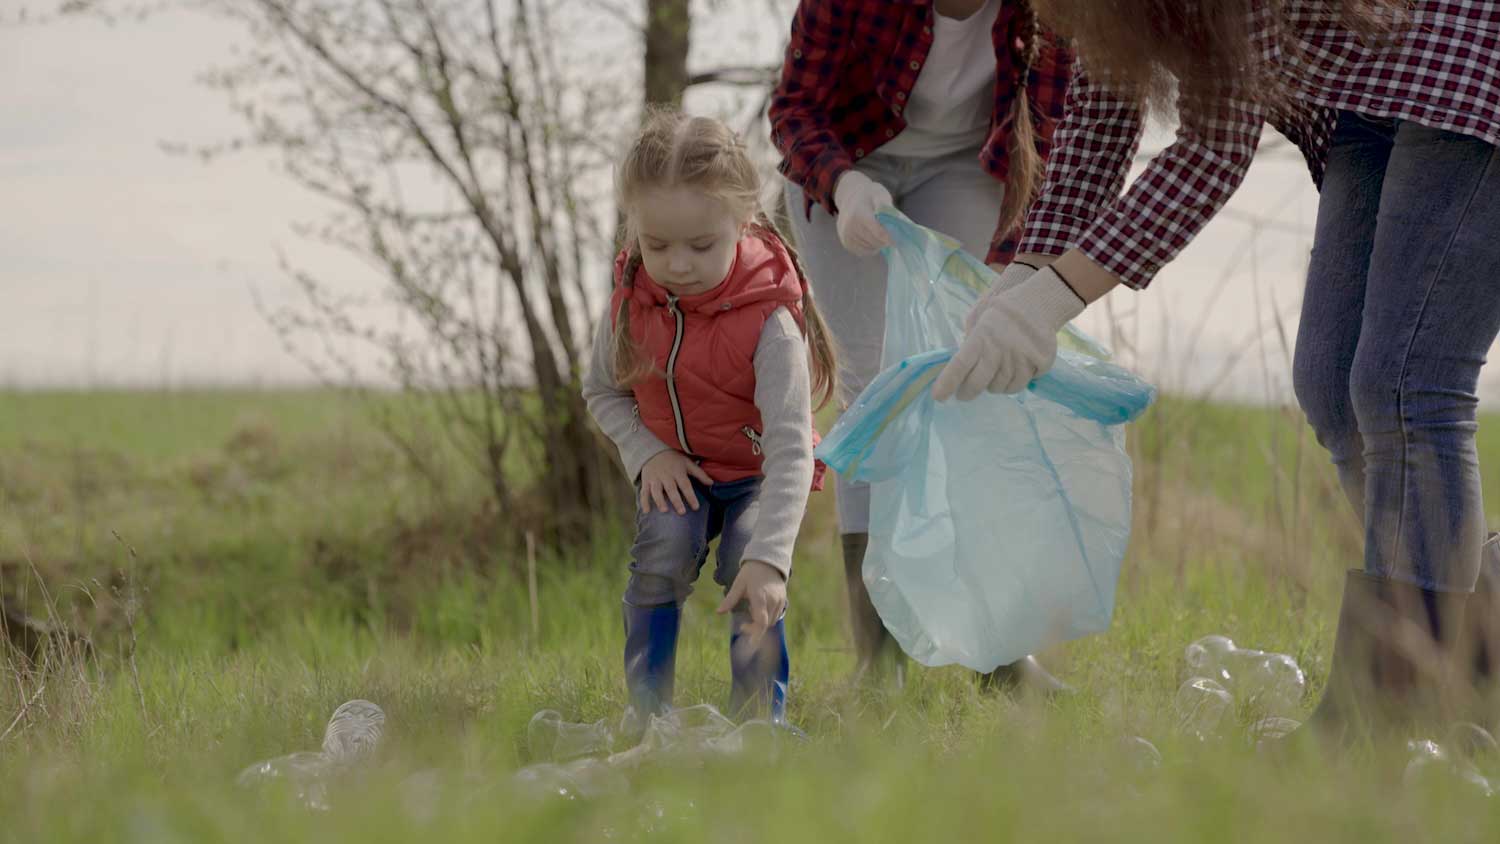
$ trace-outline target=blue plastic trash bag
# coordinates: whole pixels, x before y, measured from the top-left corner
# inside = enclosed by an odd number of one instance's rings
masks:
[[[1059,337],[1060,352],[1053,369],[1017,396],[985,394],[972,402],[936,403],[930,386],[961,340],[965,315],[996,275],[948,237],[919,226],[894,211],[878,215],[895,243],[885,250],[888,273],[884,370],[841,417],[817,452],[835,470],[872,484],[871,536],[862,574],[872,600],[887,628],[911,657],[928,666],[956,663],[984,673],[1048,646],[1107,629],[1131,521],[1131,463],[1124,449],[1123,424],[1136,418],[1155,398],[1152,386],[1107,360],[1105,350],[1069,325]]]

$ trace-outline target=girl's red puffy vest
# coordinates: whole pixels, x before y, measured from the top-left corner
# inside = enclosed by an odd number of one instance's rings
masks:
[[[717,483],[762,476],[761,416],[753,400],[756,382],[753,360],[765,322],[778,308],[787,307],[801,327],[805,325],[801,304],[806,288],[784,244],[753,234],[740,238],[735,259],[726,281],[710,291],[680,298],[655,282],[640,264],[631,283],[622,278],[629,253],[616,256],[611,313],[617,320],[621,305],[628,302],[629,330],[639,352],[654,365],[655,373],[632,385],[642,423],[665,443],[693,457]],[[825,466],[817,462],[813,489],[821,489]]]

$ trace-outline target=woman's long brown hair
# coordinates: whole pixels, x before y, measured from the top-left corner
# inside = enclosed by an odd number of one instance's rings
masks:
[[[1007,158],[1008,168],[1000,215],[1001,231],[1010,232],[1020,227],[1038,189],[1042,173],[1042,159],[1036,147],[1036,130],[1027,83],[1030,69],[1041,57],[1043,47],[1038,17],[1031,0],[1022,0],[1018,13],[1021,17],[1017,35],[1024,43],[1024,67],[1019,76],[1019,84],[1011,101],[1009,145]]]
[[[1176,95],[1211,94],[1228,84],[1270,103],[1285,95],[1273,71],[1262,63],[1254,29],[1257,16],[1271,15],[1284,50],[1296,51],[1293,34],[1285,23],[1285,6],[1294,0],[1031,0],[1043,25],[1073,40],[1086,69],[1096,78],[1107,81],[1110,89],[1131,97],[1144,106],[1170,107]],[[1411,0],[1320,0],[1338,24],[1371,41],[1391,36],[1408,17]]]

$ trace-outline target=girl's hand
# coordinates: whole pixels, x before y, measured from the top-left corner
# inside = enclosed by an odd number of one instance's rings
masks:
[[[669,449],[659,453],[648,460],[642,468],[640,502],[642,512],[651,511],[653,501],[660,512],[668,512],[669,503],[678,515],[684,515],[688,506],[695,511],[699,509],[699,503],[691,482],[694,478],[706,485],[713,485],[713,480],[696,462],[680,452]]]
[[[753,649],[770,626],[782,617],[787,603],[786,581],[781,572],[769,564],[761,561],[745,561],[724,599],[716,610],[719,615],[730,613],[743,601],[747,604],[751,623],[741,630],[748,635],[747,648]]]

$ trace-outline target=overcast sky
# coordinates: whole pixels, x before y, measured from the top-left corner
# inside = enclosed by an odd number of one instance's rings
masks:
[[[224,58],[242,34],[230,25],[198,15],[174,14],[139,25],[75,21],[43,27],[0,27],[0,181],[5,186],[0,221],[0,385],[63,385],[305,382],[309,374],[282,351],[255,307],[256,297],[275,306],[295,295],[277,267],[278,249],[354,291],[379,283],[355,262],[297,239],[291,225],[318,217],[319,205],[256,154],[205,163],[164,153],[160,142],[221,140],[239,127],[220,96],[196,83],[195,76]],[[1262,159],[1227,213],[1145,294],[1112,293],[1111,310],[1134,347],[1121,354],[1170,389],[1198,391],[1219,383],[1219,394],[1251,400],[1288,397],[1287,359],[1275,329],[1277,314],[1293,332],[1317,198],[1295,154]],[[786,26],[767,7],[790,8],[790,0],[726,0],[696,31],[694,64],[774,61]],[[688,100],[691,109],[714,113],[734,104],[731,93],[703,90]],[[1108,310],[1097,306],[1081,321],[1085,328],[1109,340]],[[1231,272],[1229,262],[1252,234],[1251,217],[1267,226]],[[1487,401],[1500,400],[1500,374],[1490,372],[1481,391]]]

